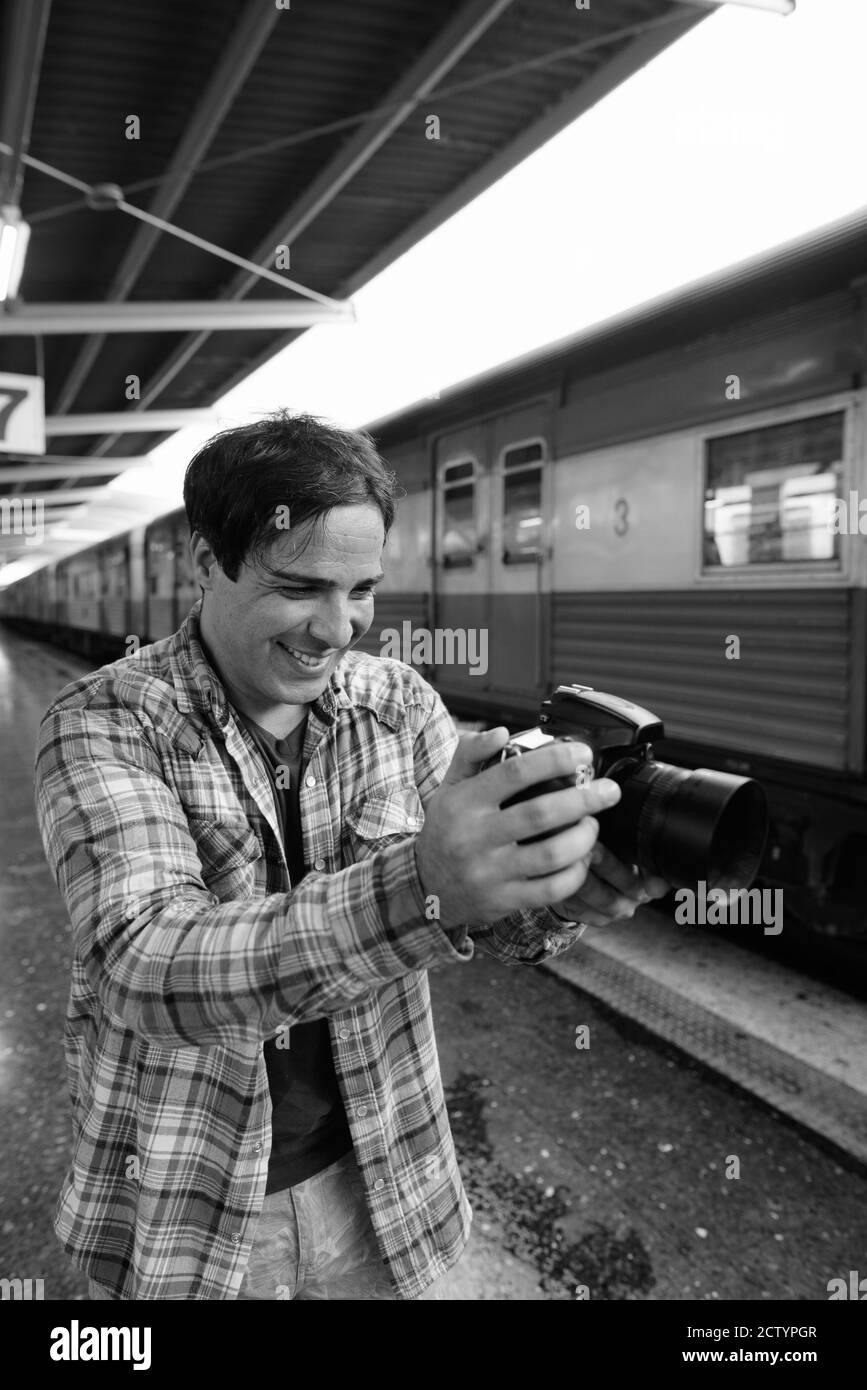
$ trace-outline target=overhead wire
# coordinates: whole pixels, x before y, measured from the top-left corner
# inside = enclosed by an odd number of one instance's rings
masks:
[[[506,80],[529,70],[551,65],[664,26],[684,17],[681,10],[650,20],[642,21],[579,43],[560,47],[547,53],[513,63],[418,96],[384,103],[320,125],[243,148],[193,165],[183,166],[173,172],[190,174],[194,177],[240,162],[244,162],[341,132],[379,116],[386,116],[406,106],[445,100],[485,86]],[[86,201],[77,199],[28,216],[30,226],[87,207]],[[163,183],[166,175],[162,174],[138,180],[124,185],[124,193],[138,193]]]

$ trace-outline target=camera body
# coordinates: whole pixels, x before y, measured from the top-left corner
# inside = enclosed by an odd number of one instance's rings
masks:
[[[538,783],[504,802],[503,807],[602,776],[615,780],[622,790],[618,805],[598,814],[600,841],[621,861],[635,864],[642,873],[661,876],[674,887],[687,887],[703,880],[707,888],[740,889],[749,886],[759,868],[769,827],[765,793],[757,781],[707,769],[685,770],[653,759],[653,742],[664,737],[664,726],[655,714],[623,698],[577,684],[560,686],[540,705],[539,726],[516,734],[492,762],[528,755],[556,740],[578,741],[590,746],[593,766],[578,770],[574,778],[561,777]]]

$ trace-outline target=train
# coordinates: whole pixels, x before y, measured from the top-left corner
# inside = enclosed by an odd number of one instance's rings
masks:
[[[867,979],[867,780],[867,572],[860,497],[867,513],[867,213],[861,213],[708,277],[437,394],[368,427],[404,491],[365,649],[419,663],[456,717],[515,729],[535,723],[540,703],[556,684],[576,682],[631,699],[659,715],[666,729],[654,755],[683,767],[701,766],[758,778],[768,793],[772,823],[758,882],[781,889],[798,945],[835,960],[845,975]],[[199,594],[190,568],[185,514],[182,509],[54,563],[7,587],[0,600],[4,621],[95,658],[113,659],[174,631]]]

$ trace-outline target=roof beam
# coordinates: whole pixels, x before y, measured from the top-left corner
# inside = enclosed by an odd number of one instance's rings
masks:
[[[242,88],[281,13],[275,4],[263,5],[260,0],[249,0],[200,99],[154,198],[148,208],[149,214],[168,220],[180,202],[202,158],[213,141],[237,95]],[[108,303],[127,300],[160,235],[155,227],[141,223],[126,251],[106,295]],[[98,332],[80,350],[53,404],[57,413],[66,413],[76,398],[105,342],[104,334]]]
[[[209,408],[178,408],[164,411],[139,412],[131,411],[86,413],[69,416],[48,416],[45,420],[45,434],[53,437],[101,434],[110,431],[122,434],[145,432],[160,432],[178,430],[193,426],[217,427],[220,418]]]
[[[88,333],[182,332],[189,329],[206,329],[206,334],[223,330],[298,329],[325,323],[354,321],[355,313],[352,303],[344,302],[333,307],[300,299],[251,301],[243,304],[203,301],[92,303],[58,303],[24,304],[0,313],[0,338],[47,335],[77,335]]]
[[[136,466],[153,466],[153,460],[148,456],[135,456],[112,459],[96,459],[89,457],[70,457],[63,458],[56,457],[30,465],[0,466],[0,486],[6,483],[38,483],[46,478],[97,477],[110,478]]]
[[[368,162],[429,91],[433,90],[512,4],[515,0],[467,0],[395,86],[386,94],[382,103],[387,109],[368,118],[322,170],[297,201],[291,203],[248,259],[263,263],[272,258],[276,245],[290,244],[304,231]],[[179,345],[146,389],[140,405],[143,409],[158,397],[207,340],[208,332],[200,332]],[[255,282],[255,277],[246,272],[235,274],[222,297],[228,300],[240,300]],[[108,438],[95,451],[101,453],[111,447],[115,440]]]
[[[705,19],[708,13],[696,8],[673,14],[663,22],[652,21],[609,60],[496,155],[445,196],[337,286],[333,291],[340,299],[351,296],[396,260],[546,143]],[[295,336],[291,333],[263,351],[247,359],[242,369],[224,383],[224,394],[293,341]],[[148,400],[155,398],[149,391]]]
[[[515,0],[470,0],[439,33],[426,50],[388,94],[383,104],[388,108],[365,121],[298,199],[290,205],[259,244],[251,259],[260,262],[271,256],[277,244],[291,244],[338,195],[416,108],[420,100],[437,86]],[[229,291],[233,298],[244,295],[255,282],[254,276],[245,273],[235,277]]]
[[[728,3],[741,7],[775,13],[783,16],[787,16],[794,12],[796,7],[796,0],[682,0],[683,3],[689,3],[711,9],[719,9]]]
[[[340,297],[346,297],[375,277],[381,270],[471,202],[551,139],[565,129],[707,18],[707,12],[684,11],[673,13],[662,21],[650,21],[647,26],[566,96],[453,190],[435,203],[432,208],[343,282],[336,291]]]
[[[42,490],[39,494],[39,498],[44,504],[46,509],[58,507],[66,508],[72,506],[87,504],[104,495],[104,486],[94,488]],[[33,495],[24,493],[15,495],[22,497]]]
[[[51,0],[12,0],[3,36],[5,56],[0,74],[0,89],[2,96],[0,107],[0,139],[12,148],[12,154],[0,153],[0,203],[20,204],[24,170],[23,155],[27,154],[51,4]]]

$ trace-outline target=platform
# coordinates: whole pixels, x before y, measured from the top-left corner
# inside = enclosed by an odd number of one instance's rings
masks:
[[[608,928],[590,928],[572,950],[545,967],[640,1024],[831,1142],[859,1161],[867,1163],[867,1006],[787,966],[690,927],[676,925],[655,912],[644,908],[630,921]]]
[[[436,1024],[451,1121],[476,1220],[472,1242],[453,1279],[451,1297],[468,1301],[569,1298],[571,1282],[586,1281],[600,1298],[826,1299],[826,1281],[856,1267],[866,1240],[867,1011],[863,1004],[724,941],[670,924],[645,910],[633,922],[589,931],[573,950],[541,971],[502,966],[480,956],[465,970],[432,975]],[[33,752],[40,717],[60,688],[88,668],[83,661],[0,628],[0,1160],[0,1274],[47,1279],[46,1298],[85,1297],[84,1282],[61,1255],[50,1226],[68,1156],[70,1129],[62,1040],[70,964],[70,942],[65,910],[45,864],[33,809]],[[585,1056],[574,1049],[574,1024],[590,1021],[593,1049]],[[723,1162],[730,1153],[744,1158],[744,1182],[724,1181]]]

